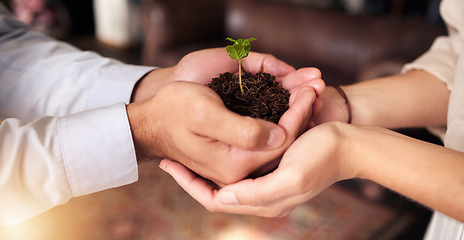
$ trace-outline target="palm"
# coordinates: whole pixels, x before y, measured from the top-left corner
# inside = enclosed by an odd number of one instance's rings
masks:
[[[237,72],[237,61],[229,58],[225,49],[221,48],[217,48],[215,49],[210,49],[194,52],[185,56],[174,68],[174,80],[180,80],[198,83],[201,84],[205,84],[209,83],[212,78],[217,77],[220,73],[227,72],[227,71],[233,73]]]

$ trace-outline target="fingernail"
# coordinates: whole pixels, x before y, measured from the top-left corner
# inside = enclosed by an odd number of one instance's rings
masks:
[[[169,164],[165,163],[167,162],[161,161],[159,165],[159,168],[168,173],[169,173],[167,166]]]
[[[226,205],[238,205],[239,203],[234,193],[229,191],[228,191],[221,193],[220,202]]]
[[[273,147],[278,147],[282,145],[285,140],[285,132],[280,128],[273,128],[270,133],[267,145]]]

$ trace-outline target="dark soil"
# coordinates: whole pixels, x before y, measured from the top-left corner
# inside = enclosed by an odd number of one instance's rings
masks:
[[[245,94],[242,94],[240,89],[238,76],[227,72],[222,74],[218,78],[213,78],[211,83],[207,85],[219,95],[223,101],[226,107],[232,111],[244,116],[248,116],[258,118],[277,123],[289,106],[289,92],[281,87],[279,83],[275,81],[275,77],[267,73],[260,72],[255,74],[245,73],[242,77],[242,82]]]

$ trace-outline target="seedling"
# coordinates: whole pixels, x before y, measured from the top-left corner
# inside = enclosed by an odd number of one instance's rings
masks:
[[[239,83],[242,94],[244,94],[245,93],[243,88],[241,76],[242,69],[241,64],[241,59],[247,57],[250,51],[251,47],[251,41],[258,40],[255,38],[243,39],[239,39],[235,40],[231,38],[227,38],[226,40],[228,40],[234,43],[235,44],[226,46],[226,50],[231,58],[233,59],[237,59],[238,60],[239,68]]]

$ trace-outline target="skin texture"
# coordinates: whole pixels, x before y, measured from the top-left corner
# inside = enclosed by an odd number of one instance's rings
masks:
[[[291,94],[289,110],[283,115],[278,125],[262,120],[241,116],[226,109],[218,95],[204,85],[220,73],[227,71],[234,73],[237,69],[237,62],[229,58],[224,48],[199,51],[187,55],[174,67],[155,70],[146,75],[137,86],[133,96],[133,103],[126,106],[132,131],[138,162],[166,158],[177,161],[204,177],[220,185],[237,182],[266,165],[265,169],[276,167],[278,159],[303,130],[307,128],[311,114],[317,109],[316,96],[325,88],[319,70],[313,68],[295,69],[272,56],[266,54],[252,53],[242,62],[244,70],[252,72],[266,71],[274,75]],[[222,169],[229,169],[225,173]]]
[[[429,207],[442,212],[460,221],[464,221],[464,154],[456,151],[408,137],[386,129],[396,127],[435,125],[445,125],[449,98],[449,92],[445,84],[426,72],[422,71],[414,71],[405,74],[360,83],[343,87],[352,105],[353,124],[346,124],[348,116],[346,105],[339,103],[344,101],[334,89],[328,88],[320,97],[322,101],[322,109],[313,116],[312,120],[316,126],[308,130],[293,143],[284,154],[277,169],[267,175],[252,179],[247,179],[225,186],[219,190],[213,189],[183,166],[164,159],[159,166],[167,172],[191,195],[211,211],[256,215],[268,217],[284,216],[300,204],[307,201],[334,183],[344,179],[361,178],[372,180]]]

